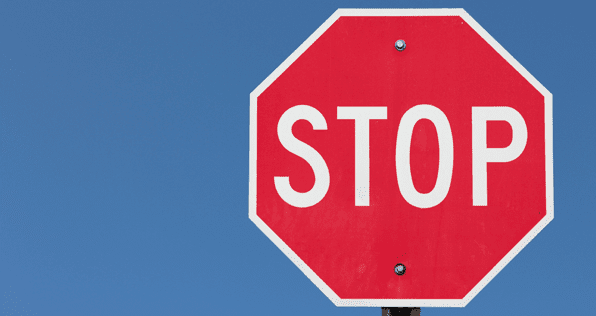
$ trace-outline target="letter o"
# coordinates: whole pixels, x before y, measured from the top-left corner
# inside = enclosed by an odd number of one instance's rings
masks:
[[[396,142],[396,170],[398,186],[403,197],[410,204],[419,208],[428,208],[436,206],[443,201],[449,191],[453,169],[453,138],[448,119],[440,109],[431,105],[423,104],[412,107],[404,114],[399,125]],[[439,165],[437,178],[435,186],[431,192],[427,193],[419,193],[414,186],[411,173],[410,158],[410,152],[412,135],[414,126],[421,119],[428,119],[433,123],[437,131],[439,146]]]

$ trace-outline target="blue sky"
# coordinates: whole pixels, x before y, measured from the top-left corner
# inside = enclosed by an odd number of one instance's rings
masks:
[[[307,1],[291,2],[123,1],[36,1],[0,3],[0,290],[3,294],[3,315],[207,315],[231,313],[254,315],[380,315],[380,308],[337,308],[248,218],[249,94],[338,8],[462,7],[554,95],[554,125],[555,219],[498,275],[464,308],[423,308],[422,315],[587,314],[596,308],[595,236],[596,138],[596,105],[593,94],[596,73],[593,6],[577,1],[558,2],[504,1]]]

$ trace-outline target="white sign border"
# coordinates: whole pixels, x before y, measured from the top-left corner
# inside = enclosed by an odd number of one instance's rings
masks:
[[[545,227],[554,217],[554,199],[552,113],[552,94],[541,84],[485,30],[462,8],[456,9],[338,9],[250,94],[250,120],[249,179],[249,217],[256,225],[336,306],[402,307],[464,307]],[[343,16],[459,16],[467,23],[529,82],[545,97],[545,153],[546,179],[546,216],[502,259],[498,263],[468,294],[461,299],[342,299],[291,249],[257,216],[256,211],[257,198],[256,193],[257,126],[257,97],[268,87],[337,20]]]

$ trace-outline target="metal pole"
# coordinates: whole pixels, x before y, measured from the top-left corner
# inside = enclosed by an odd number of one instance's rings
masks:
[[[396,315],[403,316],[420,316],[421,314],[421,309],[418,307],[383,307],[382,310],[382,316],[398,316]]]

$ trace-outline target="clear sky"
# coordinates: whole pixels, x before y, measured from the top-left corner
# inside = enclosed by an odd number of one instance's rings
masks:
[[[595,230],[596,174],[596,103],[593,96],[596,74],[593,6],[579,1],[483,1],[258,1],[109,1],[1,2],[0,7],[0,281],[2,315],[380,315],[380,308],[338,308],[248,219],[249,94],[338,8],[462,7],[554,95],[554,127],[555,219],[464,308],[422,308],[422,315],[590,315],[596,308]]]

